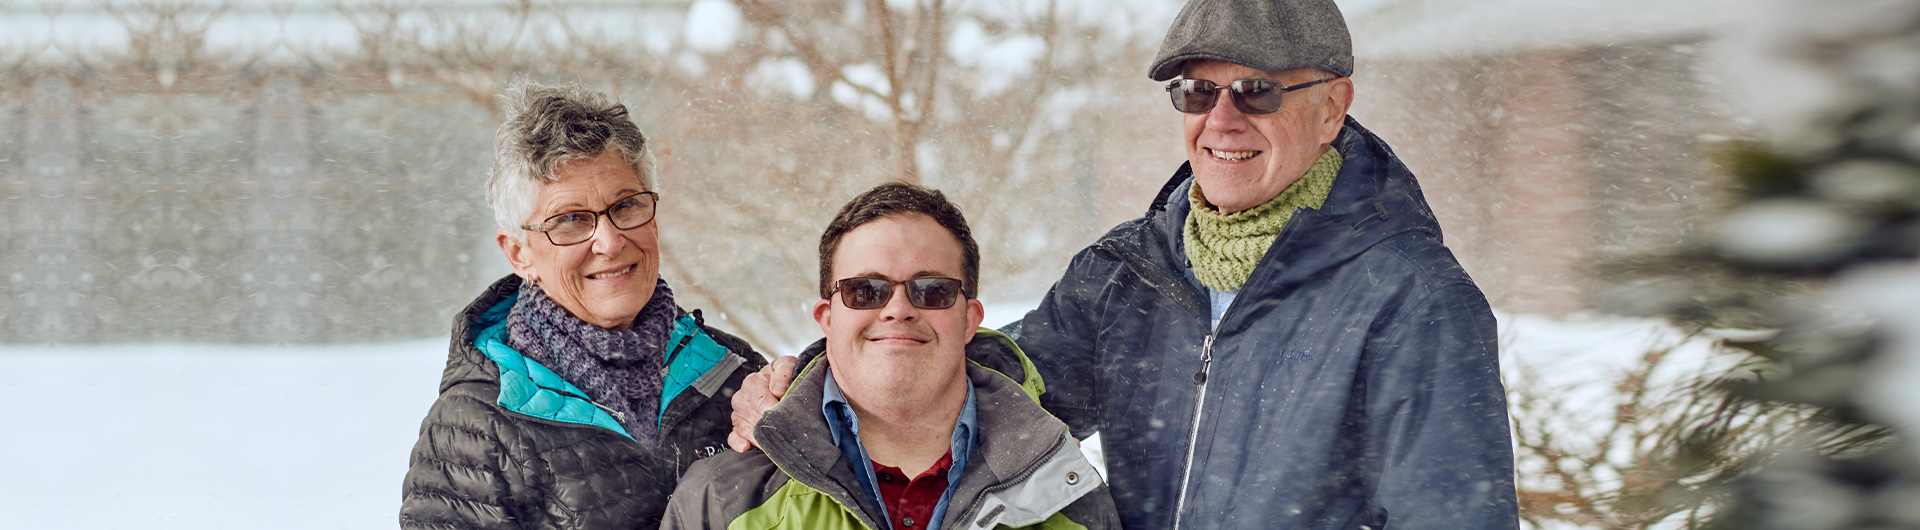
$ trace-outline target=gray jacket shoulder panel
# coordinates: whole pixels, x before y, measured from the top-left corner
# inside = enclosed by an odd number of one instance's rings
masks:
[[[761,451],[755,448],[746,453],[724,452],[695,463],[689,467],[670,501],[661,523],[661,529],[725,528],[727,523],[759,505],[774,494],[791,479]]]

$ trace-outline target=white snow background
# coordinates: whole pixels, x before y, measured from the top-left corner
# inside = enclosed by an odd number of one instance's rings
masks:
[[[8,529],[338,529],[391,528],[396,526],[401,484],[419,423],[435,397],[448,346],[444,338],[400,342],[309,346],[145,344],[73,346],[0,345],[0,362],[6,367],[0,421],[8,433],[0,438],[0,512]],[[1546,384],[1580,392],[1634,364],[1647,347],[1679,340],[1679,333],[1656,321],[1592,317],[1563,319],[1501,314],[1502,358],[1509,370],[1522,365],[1535,366]],[[998,304],[989,308],[987,326],[997,326],[1022,314],[1030,304]],[[1702,366],[1710,354],[1703,341],[1680,349],[1674,366]],[[1568,416],[1569,429],[1582,417],[1605,417],[1581,414]],[[1603,399],[1581,400],[1604,406]]]

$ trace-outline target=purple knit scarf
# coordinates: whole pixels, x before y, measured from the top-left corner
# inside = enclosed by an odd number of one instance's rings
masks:
[[[586,397],[614,411],[619,423],[637,440],[651,447],[655,440],[665,357],[676,311],[671,291],[664,279],[660,279],[651,298],[637,315],[630,330],[624,331],[602,328],[579,319],[553,301],[533,282],[523,282],[517,300],[508,317],[509,346],[551,370],[586,393]]]

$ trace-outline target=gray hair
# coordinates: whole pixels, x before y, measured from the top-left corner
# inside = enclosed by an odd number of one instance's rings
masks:
[[[509,86],[503,96],[507,117],[496,133],[495,155],[487,185],[487,197],[498,225],[524,244],[527,235],[522,227],[533,213],[540,186],[560,180],[554,170],[565,162],[593,159],[609,148],[618,149],[638,176],[643,190],[654,191],[655,162],[644,135],[630,117],[625,106],[605,94],[573,85],[555,87],[520,81]]]

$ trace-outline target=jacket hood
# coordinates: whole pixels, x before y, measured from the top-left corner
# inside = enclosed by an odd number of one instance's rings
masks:
[[[455,316],[451,335],[449,361],[444,369],[439,391],[443,393],[455,386],[464,383],[482,383],[497,384],[499,377],[499,367],[475,346],[475,339],[481,330],[506,318],[505,311],[509,309],[520,284],[518,277],[508,276],[493,283]],[[500,308],[505,303],[505,309]]]
[[[1256,270],[1277,271],[1282,286],[1311,277],[1314,273],[1345,263],[1374,246],[1404,233],[1423,234],[1440,240],[1441,230],[1415,179],[1385,142],[1349,116],[1332,145],[1343,157],[1343,163],[1323,208],[1296,211]],[[1193,183],[1191,164],[1183,164],[1157,196],[1141,224],[1126,223],[1109,234],[1108,239],[1148,255],[1149,260],[1160,263],[1185,263],[1182,231],[1192,206],[1185,200]]]

